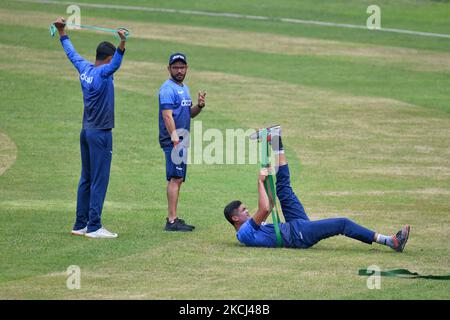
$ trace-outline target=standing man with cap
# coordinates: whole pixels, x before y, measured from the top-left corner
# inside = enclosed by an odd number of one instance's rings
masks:
[[[194,106],[191,99],[188,86],[183,83],[188,69],[187,59],[185,55],[181,53],[175,53],[170,56],[168,68],[170,78],[164,82],[159,91],[159,139],[160,145],[165,154],[167,187],[168,215],[165,227],[165,231],[193,231],[195,227],[187,224],[181,219],[177,218],[177,207],[180,188],[186,177],[187,163],[187,150],[189,143],[190,119],[196,117],[202,110],[205,106],[205,102],[206,92],[198,91],[198,103]]]
[[[68,58],[80,74],[79,78],[83,95],[84,108],[82,129],[80,135],[80,143],[82,166],[81,176],[78,187],[76,217],[76,221],[73,227],[72,234],[94,238],[115,238],[119,236],[102,227],[101,220],[102,209],[109,181],[112,152],[112,129],[114,125],[114,92],[113,75],[120,67],[125,50],[125,44],[126,38],[124,30],[118,30],[120,41],[118,48],[108,42],[101,42],[96,49],[96,59],[94,64],[86,60],[77,53],[64,29],[66,24],[64,18],[60,18],[53,22],[59,33],[62,46]]]

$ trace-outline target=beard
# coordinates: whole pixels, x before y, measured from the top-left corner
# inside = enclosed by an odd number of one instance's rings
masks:
[[[186,75],[184,74],[171,74],[172,79],[175,81],[180,83],[184,81]]]

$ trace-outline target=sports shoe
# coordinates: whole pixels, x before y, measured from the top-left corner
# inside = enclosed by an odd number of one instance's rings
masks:
[[[403,251],[408,239],[410,231],[410,227],[409,225],[405,225],[393,238],[394,245],[393,249],[398,252],[403,252]]]
[[[86,233],[85,236],[89,238],[117,238],[118,236],[118,234],[117,233],[113,233],[104,228],[100,228],[94,232]]]
[[[180,223],[184,224],[193,229],[195,229],[195,226],[184,223],[186,222],[182,219],[176,218],[177,219],[181,222]]]
[[[84,228],[76,230],[72,230],[71,233],[72,235],[83,236],[87,233],[87,227],[84,227]]]
[[[194,226],[188,225],[184,222],[184,220],[177,218],[171,223],[169,221],[167,217],[166,220],[165,231],[176,231],[187,232],[192,231],[196,228]]]
[[[276,125],[266,128],[268,132],[267,137],[267,139],[270,143],[272,135],[276,135],[281,136],[281,126],[279,125]],[[258,142],[260,138],[264,129],[260,129],[248,137],[252,140],[258,139]]]
[[[267,130],[267,140],[273,151],[276,154],[284,153],[284,149],[281,136],[281,127],[280,125],[276,125],[274,126],[269,127],[266,129],[260,129],[256,132],[249,136],[250,139],[257,139],[259,143],[261,139],[261,136],[264,130]]]

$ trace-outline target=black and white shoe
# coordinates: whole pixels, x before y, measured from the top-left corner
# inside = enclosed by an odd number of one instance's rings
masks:
[[[177,218],[174,221],[170,222],[169,221],[167,217],[166,220],[165,231],[172,231],[189,232],[194,230],[195,228],[195,226],[189,225],[184,222],[184,220]]]

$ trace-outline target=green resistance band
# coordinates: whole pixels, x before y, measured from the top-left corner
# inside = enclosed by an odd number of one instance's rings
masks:
[[[117,29],[106,28],[94,26],[86,25],[80,25],[67,23],[66,25],[71,26],[75,26],[84,29],[94,30],[97,31],[108,32],[113,33],[116,38],[120,40],[120,36],[116,33],[121,29],[125,31],[125,38],[127,39],[131,36],[131,32],[126,28],[124,27],[120,27]],[[57,29],[54,24],[50,24],[50,34],[53,38],[56,35]]]
[[[264,186],[267,193],[271,195],[274,205],[271,213],[275,231],[276,235],[277,245],[279,247],[283,247],[284,245],[279,226],[280,220],[276,203],[276,196],[274,180],[273,173],[269,172],[268,176],[264,183]],[[270,167],[269,152],[269,145],[267,141],[267,136],[268,134],[267,129],[264,129],[261,136],[262,141],[261,150],[261,168],[266,168]]]
[[[450,280],[450,275],[421,275],[415,272],[410,272],[409,270],[405,269],[391,269],[393,270],[380,271],[379,274],[380,276],[393,277],[405,278],[412,279],[420,278],[422,279],[445,280]],[[358,274],[362,276],[371,276],[376,274],[377,272],[373,270],[361,269],[359,269]]]

